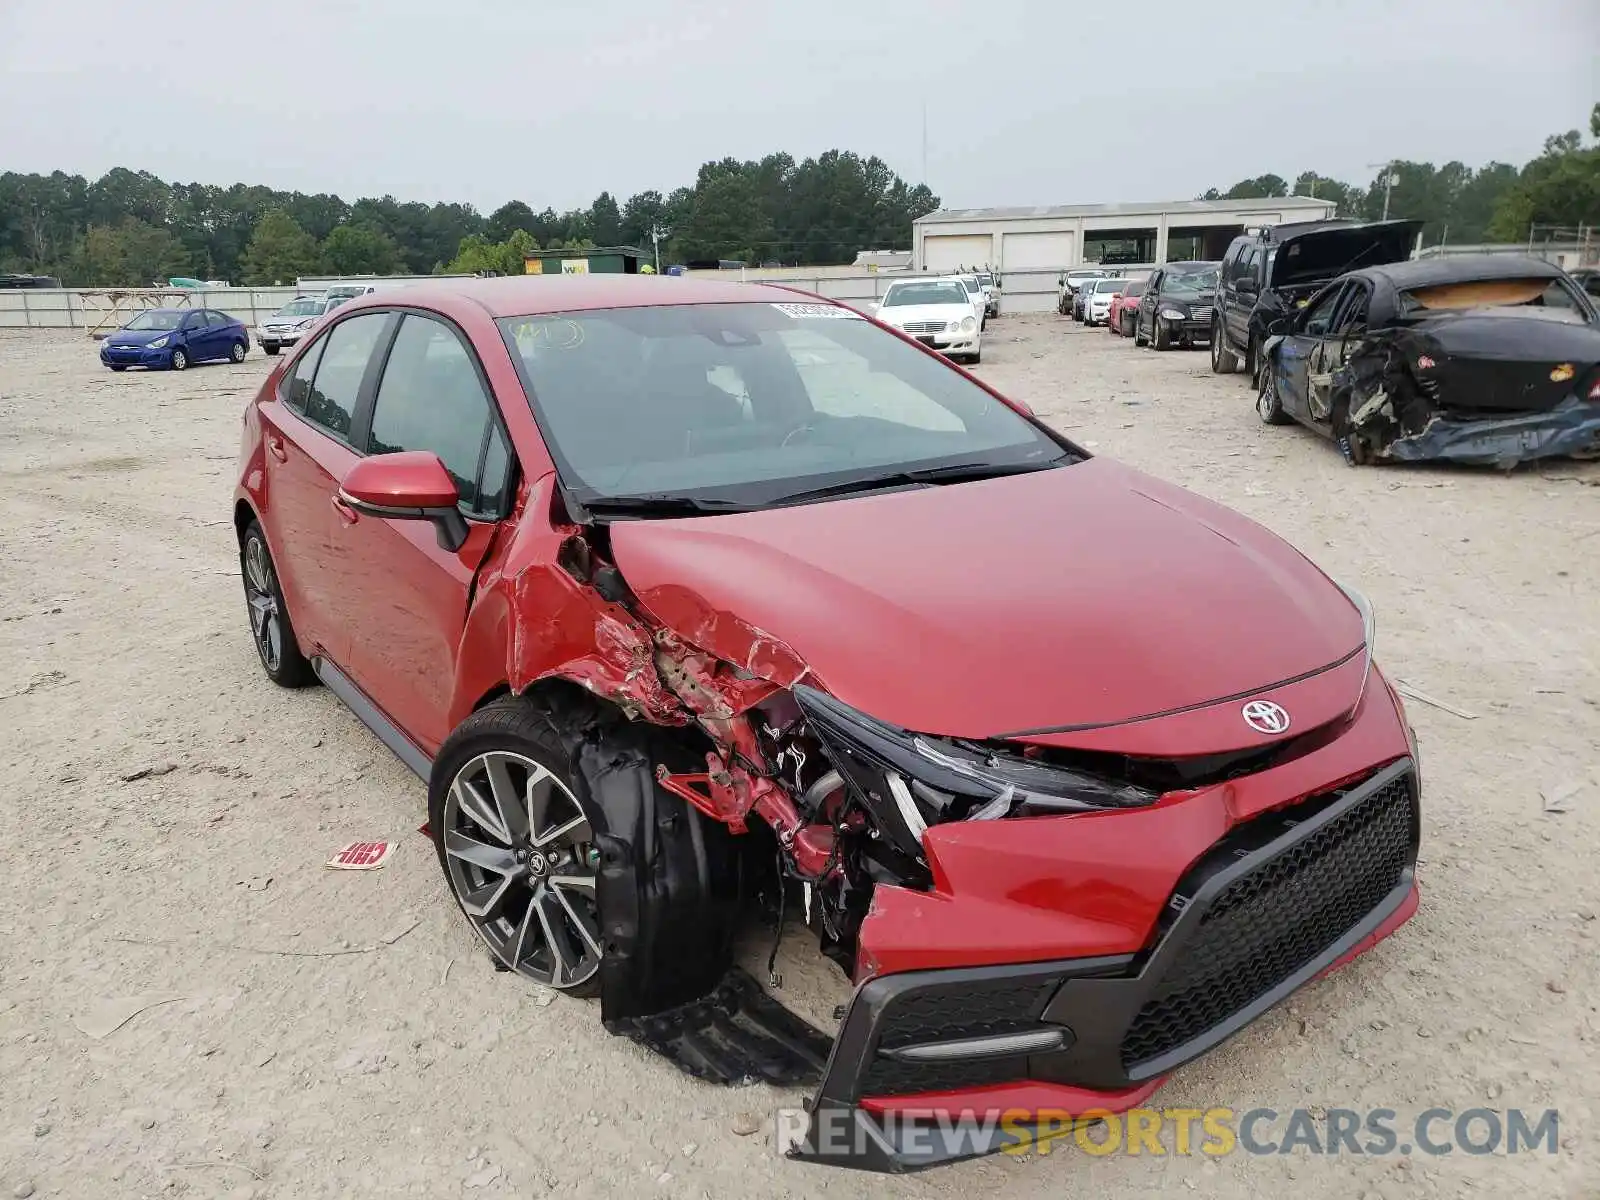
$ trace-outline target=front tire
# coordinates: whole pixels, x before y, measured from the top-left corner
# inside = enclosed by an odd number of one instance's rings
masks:
[[[280,350],[279,344],[275,342],[263,342],[262,347],[263,353],[269,356],[275,356],[279,354]]]
[[[189,365],[189,358],[186,352],[181,348],[176,348],[171,352],[170,364],[170,368],[175,371],[184,371]]]
[[[1160,319],[1153,317],[1151,345],[1156,351],[1166,351],[1172,348],[1171,332],[1165,328]]]
[[[1256,408],[1259,418],[1264,424],[1279,426],[1289,424],[1292,420],[1284,410],[1277,387],[1275,376],[1270,363],[1265,363],[1261,371],[1261,378]]]
[[[247,351],[247,344],[242,341],[235,341],[230,348],[229,355],[229,360],[235,364],[242,363],[246,357]]]
[[[241,570],[247,602],[253,639],[264,670],[273,683],[286,688],[300,688],[316,682],[315,673],[299,647],[268,546],[259,522],[252,520],[245,532],[241,547]]]
[[[127,364],[108,364],[109,368],[114,372],[124,372],[127,368]]]
[[[507,696],[488,705],[466,719],[444,742],[432,769],[429,788],[429,824],[445,879],[464,915],[500,965],[539,984],[577,996],[597,994],[604,936],[597,903],[597,874],[600,858],[588,814],[576,796],[575,770],[544,709],[524,698]]]
[[[1225,345],[1222,322],[1214,318],[1211,331],[1210,354],[1212,372],[1218,374],[1236,373],[1240,365],[1238,356]]]

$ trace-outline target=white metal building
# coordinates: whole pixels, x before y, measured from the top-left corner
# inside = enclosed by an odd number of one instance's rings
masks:
[[[939,272],[983,266],[1005,272],[1054,271],[1086,263],[1111,262],[1152,264],[1175,260],[1220,259],[1230,241],[1247,227],[1327,218],[1336,215],[1334,201],[1295,196],[1269,200],[1178,201],[1146,204],[1079,205],[938,210],[913,222],[914,268]]]

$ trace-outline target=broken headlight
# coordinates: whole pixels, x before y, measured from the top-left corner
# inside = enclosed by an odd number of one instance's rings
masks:
[[[828,754],[882,831],[903,852],[922,859],[921,835],[928,825],[948,820],[997,818],[1021,808],[1037,813],[1142,807],[1156,802],[1160,793],[1120,781],[1063,767],[1001,748],[914,733],[871,717],[814,688],[798,686],[791,692]]]

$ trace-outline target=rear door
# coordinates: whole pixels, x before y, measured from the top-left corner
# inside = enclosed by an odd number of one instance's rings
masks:
[[[1364,280],[1357,278],[1348,281],[1342,291],[1325,336],[1321,338],[1312,353],[1308,373],[1307,399],[1310,417],[1319,424],[1330,425],[1333,381],[1335,376],[1357,344],[1366,336],[1372,287]]]
[[[357,439],[361,453],[374,455],[400,451],[428,451],[437,455],[457,484],[470,533],[459,551],[442,549],[432,523],[415,520],[392,520],[342,509],[335,516],[332,547],[338,609],[357,632],[349,651],[347,673],[379,708],[431,757],[447,734],[457,660],[476,573],[509,506],[513,475],[509,443],[480,363],[467,340],[449,322],[427,314],[407,312],[394,337]]]
[[[374,366],[375,352],[384,343],[395,318],[389,313],[359,314],[334,326],[306,348],[280,382],[276,398],[258,406],[263,428],[268,498],[264,515],[271,548],[294,625],[306,654],[323,654],[343,666],[350,638],[347,620],[336,601],[337,583],[331,545],[338,482],[358,457],[350,440],[357,408]]]

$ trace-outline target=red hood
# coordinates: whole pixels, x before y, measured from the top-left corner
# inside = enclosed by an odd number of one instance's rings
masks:
[[[741,514],[612,524],[612,549],[625,579],[653,614],[688,640],[779,683],[793,683],[797,658],[836,697],[887,722],[929,733],[978,739],[1022,731],[1120,722],[1248,693],[1328,667],[1361,646],[1363,621],[1355,608],[1325,576],[1288,544],[1239,514],[1110,460],[1098,458],[1057,470]]]

